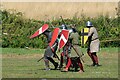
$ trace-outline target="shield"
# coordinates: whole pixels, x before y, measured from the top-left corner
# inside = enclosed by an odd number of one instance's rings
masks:
[[[81,30],[81,46],[84,46],[88,39],[88,36],[89,28],[85,28]]]
[[[52,34],[51,43],[50,41],[49,45],[51,48],[58,37],[59,31],[60,29],[59,28],[55,28]]]
[[[32,38],[36,37],[46,31],[48,28],[49,27],[48,24],[44,24],[41,28],[37,30],[34,34],[29,37]]]
[[[69,36],[69,30],[62,30],[60,36],[58,47],[58,49],[61,49],[63,47],[65,47],[63,46],[67,43]]]

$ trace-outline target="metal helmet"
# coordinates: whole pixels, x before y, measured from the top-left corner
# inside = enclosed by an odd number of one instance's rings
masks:
[[[73,31],[73,29],[70,29],[69,31],[70,35]]]
[[[93,26],[92,23],[93,22],[87,21],[86,26],[88,27]]]
[[[67,27],[63,24],[61,25],[62,29],[67,29]]]

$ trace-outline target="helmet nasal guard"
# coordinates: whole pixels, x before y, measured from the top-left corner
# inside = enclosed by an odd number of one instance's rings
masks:
[[[88,27],[93,26],[92,23],[93,22],[87,21],[86,26]]]

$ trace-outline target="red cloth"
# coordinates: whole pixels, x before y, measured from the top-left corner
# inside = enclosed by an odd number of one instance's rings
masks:
[[[82,71],[84,71],[83,68],[83,67],[82,63],[78,63],[79,66]]]
[[[68,57],[68,62],[66,66],[66,70],[67,69],[70,67],[71,63],[71,59],[69,58]]]
[[[68,62],[65,69],[68,70],[68,69],[72,63],[70,58],[68,58]],[[77,62],[79,66],[82,71],[84,71],[83,68],[83,66],[80,60],[76,62],[76,64]]]
[[[88,52],[88,54],[93,62],[94,64],[95,62],[95,61],[92,53],[90,52]]]
[[[98,59],[97,55],[93,53],[93,57],[95,61],[96,64],[98,64]]]
[[[95,63],[98,64],[98,58],[96,54],[97,53],[94,53],[88,52],[88,54],[92,60],[94,64]]]

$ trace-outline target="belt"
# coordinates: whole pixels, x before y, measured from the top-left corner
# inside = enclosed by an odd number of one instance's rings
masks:
[[[99,39],[97,38],[94,39],[90,41],[93,41]]]

